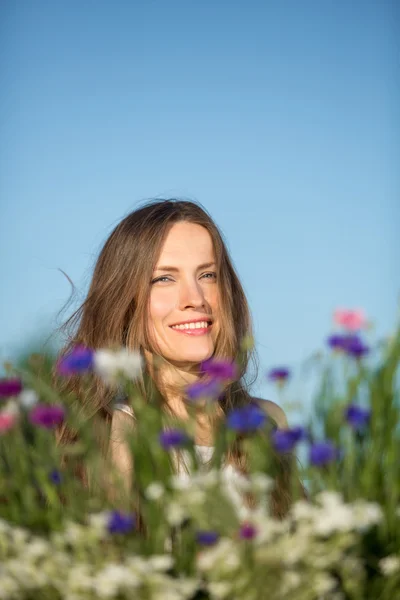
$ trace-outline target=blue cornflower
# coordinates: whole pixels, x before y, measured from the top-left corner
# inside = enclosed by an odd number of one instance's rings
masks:
[[[346,420],[353,429],[358,430],[363,428],[369,422],[371,414],[370,410],[354,404],[351,404],[346,408],[345,413]]]
[[[55,485],[60,485],[62,481],[62,477],[61,473],[57,469],[53,469],[49,474],[49,478],[51,482]]]
[[[201,530],[196,533],[196,539],[197,543],[198,543],[205,546],[209,546],[213,545],[217,542],[219,538],[219,534],[217,532],[210,530]]]
[[[171,448],[183,446],[187,444],[189,440],[188,435],[184,431],[177,429],[172,429],[161,432],[159,436],[159,440],[162,447],[166,450]]]
[[[193,401],[202,399],[213,400],[217,400],[221,392],[221,385],[218,381],[214,379],[206,382],[198,381],[190,385],[186,389],[186,393],[188,398]]]
[[[135,516],[128,514],[124,514],[118,511],[113,511],[110,515],[107,526],[109,533],[114,534],[124,534],[128,533],[134,529],[135,525]]]
[[[279,429],[275,430],[272,434],[272,440],[274,448],[279,452],[283,453],[292,451],[296,444],[305,438],[306,433],[303,427],[298,426],[290,429]]]
[[[333,461],[338,455],[337,450],[331,441],[315,442],[310,448],[309,457],[310,463],[316,466],[323,466]]]
[[[284,367],[278,367],[280,368],[275,368],[270,370],[268,374],[268,379],[276,382],[281,383],[285,382],[288,378],[290,374],[290,370]]]
[[[217,359],[212,358],[205,361],[201,364],[201,370],[208,375],[214,379],[222,381],[231,381],[236,379],[238,372],[238,368],[235,362],[231,360],[227,360]]]
[[[66,355],[60,358],[57,365],[57,372],[61,375],[70,375],[77,374],[89,371],[92,369],[93,365],[94,352],[90,349],[83,346],[79,345]]]
[[[227,416],[226,423],[228,428],[241,433],[253,432],[263,426],[266,420],[266,414],[257,404],[251,404],[250,405],[232,410]]]

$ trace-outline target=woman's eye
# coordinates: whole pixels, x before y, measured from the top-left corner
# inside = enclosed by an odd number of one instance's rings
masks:
[[[217,278],[217,274],[214,272],[211,272],[203,274],[202,278],[211,279],[215,279]]]
[[[159,282],[170,282],[171,280],[171,278],[167,276],[161,276],[151,281],[152,284]]]

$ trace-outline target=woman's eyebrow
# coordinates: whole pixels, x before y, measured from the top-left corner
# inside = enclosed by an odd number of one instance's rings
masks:
[[[179,268],[172,266],[164,265],[166,266],[158,266],[155,271],[164,271],[175,272],[179,272]],[[215,266],[216,262],[211,262],[207,263],[204,263],[198,266],[197,269],[198,270],[206,269]]]

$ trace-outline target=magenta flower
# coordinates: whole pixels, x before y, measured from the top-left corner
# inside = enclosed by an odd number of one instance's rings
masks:
[[[188,398],[193,401],[202,399],[213,400],[217,400],[221,392],[221,384],[215,378],[207,382],[198,381],[190,385],[186,389],[186,393]]]
[[[196,533],[196,540],[198,544],[206,546],[211,546],[215,544],[218,540],[220,535],[216,532],[211,530],[201,530]]]
[[[189,439],[188,435],[184,431],[177,429],[171,429],[162,432],[159,437],[160,444],[165,450],[169,450],[171,448],[184,446],[188,443]]]
[[[32,409],[29,414],[29,418],[32,424],[45,428],[50,429],[54,428],[62,423],[64,419],[65,415],[65,409],[60,405],[36,404]]]
[[[250,404],[250,405],[238,408],[233,410],[227,415],[226,424],[228,428],[241,433],[248,433],[253,432],[263,426],[267,418],[265,413],[257,404]]]
[[[124,514],[118,511],[113,511],[110,516],[107,527],[108,531],[112,534],[126,534],[133,530],[135,526],[135,516],[128,514]]]
[[[0,380],[0,398],[6,398],[11,396],[15,396],[19,395],[23,388],[22,383],[18,378],[4,378]]]
[[[310,451],[309,456],[310,463],[316,466],[324,466],[336,459],[338,455],[338,452],[334,445],[329,441],[324,441],[315,443],[310,447]]]
[[[279,429],[275,430],[272,434],[272,439],[273,445],[276,450],[281,453],[290,452],[293,450],[297,443],[304,439],[306,435],[305,431],[303,427],[298,426],[290,429]]]
[[[214,379],[221,381],[228,381],[235,380],[238,374],[238,367],[234,361],[218,359],[211,358],[201,364],[201,371],[205,373]]]
[[[246,522],[241,525],[239,532],[239,537],[244,540],[253,540],[257,533],[257,531],[254,525],[250,523]]]
[[[352,404],[347,407],[345,411],[346,420],[349,424],[354,430],[359,430],[365,427],[368,423],[370,419],[371,414],[371,410]]]
[[[80,345],[74,348],[70,353],[60,358],[57,365],[57,372],[61,375],[65,376],[83,373],[91,370],[93,366],[93,362],[94,352],[90,349]]]
[[[282,367],[278,368],[275,368],[269,371],[268,375],[268,379],[276,382],[281,383],[285,382],[288,378],[290,374],[290,373],[289,369]]]

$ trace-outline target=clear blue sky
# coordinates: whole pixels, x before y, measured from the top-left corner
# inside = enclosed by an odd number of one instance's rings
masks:
[[[0,7],[1,92],[0,101],[0,204],[1,357],[6,357],[42,331],[51,331],[56,313],[69,297],[69,286],[57,269],[62,267],[84,294],[97,251],[115,223],[145,198],[180,196],[197,200],[206,206],[222,229],[249,298],[255,320],[257,345],[263,368],[281,364],[296,365],[321,344],[329,331],[332,310],[337,306],[363,306],[378,325],[378,332],[387,333],[395,321],[399,293],[400,145],[399,5],[398,1],[241,1],[235,2],[156,0],[82,1],[2,0]],[[261,393],[274,398],[274,391],[261,381]]]

